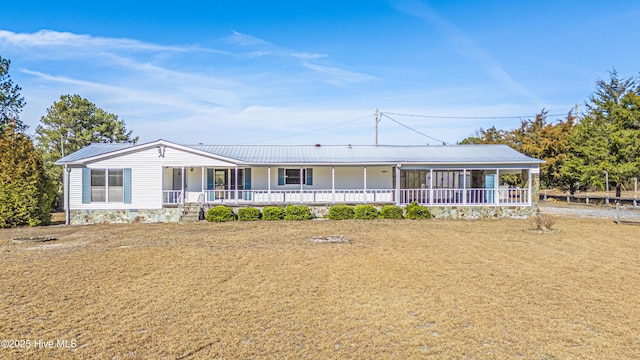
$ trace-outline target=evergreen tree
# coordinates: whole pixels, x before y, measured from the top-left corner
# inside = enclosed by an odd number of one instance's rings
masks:
[[[22,123],[19,119],[19,114],[26,104],[23,97],[20,95],[21,88],[13,83],[9,74],[10,61],[9,59],[5,59],[0,56],[0,135],[2,137],[10,123],[14,126],[14,131],[21,132],[25,130],[27,126]]]
[[[14,125],[10,124],[5,128],[0,140],[0,228],[24,225],[35,226],[49,224],[51,214],[51,204],[54,193],[51,180],[47,177],[41,151],[36,150],[30,138],[26,135],[15,131]]]
[[[618,183],[630,183],[631,178],[640,176],[640,89],[635,78],[619,78],[615,70],[610,72],[610,78],[608,82],[601,80],[596,81],[596,90],[586,105],[587,112],[576,126],[570,139],[571,155],[562,170],[563,175],[578,182],[582,188],[606,189],[604,171],[608,172],[610,181],[614,186]]]

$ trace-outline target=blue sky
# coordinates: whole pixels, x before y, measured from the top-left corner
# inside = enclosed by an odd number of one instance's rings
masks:
[[[582,107],[594,90],[595,80],[608,78],[608,71],[615,68],[621,77],[636,76],[639,70],[640,1],[420,1],[416,0],[320,1],[189,1],[166,3],[154,1],[22,1],[0,2],[0,55],[11,60],[11,75],[28,103],[21,116],[32,134],[47,109],[64,94],[78,94],[124,120],[141,142],[163,139],[188,144],[372,144],[374,140],[374,108],[428,136],[453,144],[482,127],[517,128],[522,116],[532,117],[545,107],[552,114],[566,114],[577,103]],[[380,144],[439,144],[382,116],[379,126]],[[435,116],[412,117],[389,113]],[[467,117],[496,117],[491,120]]]

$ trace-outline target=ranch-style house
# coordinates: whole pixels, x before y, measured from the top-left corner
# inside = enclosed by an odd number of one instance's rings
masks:
[[[64,193],[67,222],[73,224],[109,222],[158,221],[181,221],[187,212],[220,204],[234,207],[297,204],[309,205],[320,218],[332,204],[394,204],[403,206],[413,202],[428,206],[437,217],[476,217],[499,216],[526,217],[536,211],[539,195],[539,168],[543,161],[526,156],[504,145],[397,146],[381,145],[309,145],[305,146],[283,145],[182,145],[163,140],[136,145],[128,143],[94,143],[57,161],[65,169]]]

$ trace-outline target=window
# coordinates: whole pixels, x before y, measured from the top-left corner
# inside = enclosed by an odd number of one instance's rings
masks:
[[[108,202],[123,202],[123,169],[108,169]]]
[[[290,184],[299,184],[301,183],[301,179],[300,175],[301,173],[300,169],[285,169],[285,184],[289,185]]]
[[[106,187],[105,170],[91,169],[91,202],[106,202]]]
[[[313,185],[313,168],[308,168],[302,169],[302,173],[300,168],[278,168],[278,185],[297,185],[304,184],[309,186]]]
[[[124,180],[123,169],[90,169],[90,202],[123,202],[124,196]]]

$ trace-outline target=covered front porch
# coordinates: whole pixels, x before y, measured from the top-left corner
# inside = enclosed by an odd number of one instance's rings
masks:
[[[163,172],[163,206],[181,205],[187,203],[211,204],[248,205],[308,204],[314,205],[344,203],[349,204],[391,204],[404,205],[414,202],[424,205],[445,206],[529,206],[532,201],[532,170],[528,168],[475,168],[445,169],[433,167],[396,165],[392,166],[327,166],[239,167],[215,168],[200,166],[164,167]]]

